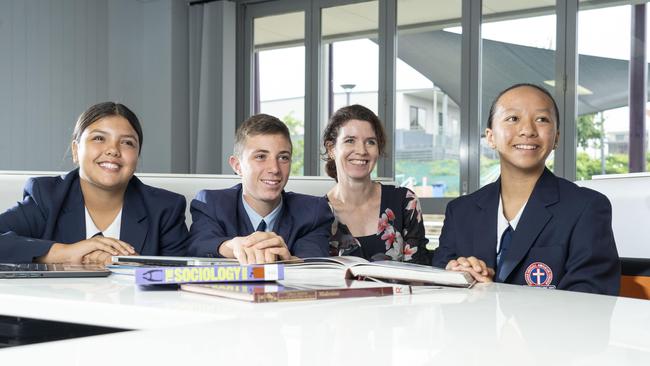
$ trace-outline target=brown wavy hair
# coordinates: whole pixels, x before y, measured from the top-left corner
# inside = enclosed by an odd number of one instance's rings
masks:
[[[339,108],[330,118],[328,123],[324,130],[322,138],[323,144],[325,151],[321,154],[323,161],[326,161],[325,168],[326,174],[338,181],[335,162],[330,156],[328,152],[328,147],[335,145],[341,127],[347,122],[351,120],[358,120],[365,121],[370,123],[376,136],[378,148],[380,156],[384,154],[387,142],[386,135],[382,123],[376,114],[369,109],[359,104]]]

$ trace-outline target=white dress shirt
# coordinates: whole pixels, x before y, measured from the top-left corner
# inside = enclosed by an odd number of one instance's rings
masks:
[[[85,206],[85,213],[86,235],[86,239],[92,238],[94,236],[98,233],[102,233],[103,236],[113,238],[119,240],[120,236],[121,224],[122,208],[116,216],[114,220],[107,229],[103,231],[97,228],[89,213],[87,208]]]
[[[500,196],[498,211],[497,216],[497,226],[496,249],[496,253],[498,253],[500,248],[501,238],[504,232],[508,226],[511,226],[513,231],[515,231],[519,220],[526,206],[527,201],[523,204],[521,208],[515,217],[510,221],[507,220],[504,214],[503,209],[503,205],[502,196]]]

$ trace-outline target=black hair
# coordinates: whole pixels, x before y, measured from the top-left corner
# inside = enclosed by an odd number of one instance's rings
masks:
[[[527,83],[519,83],[511,86],[501,91],[493,101],[490,108],[487,123],[487,128],[492,128],[492,123],[495,111],[496,105],[500,98],[506,93],[511,90],[521,87],[529,87],[535,89],[539,91],[545,95],[551,100],[553,105],[556,122],[556,127],[560,128],[559,127],[560,121],[559,110],[556,102],[554,98],[549,91],[545,88],[541,86],[535,84]]]
[[[139,153],[141,152],[143,137],[142,127],[136,115],[129,108],[122,104],[113,102],[101,102],[90,107],[80,115],[76,123],[72,136],[73,141],[79,142],[84,130],[99,119],[110,116],[120,116],[126,119],[135,131],[138,137]]]

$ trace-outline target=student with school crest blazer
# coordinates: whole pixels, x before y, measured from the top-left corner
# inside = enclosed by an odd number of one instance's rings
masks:
[[[503,262],[495,281],[515,284],[526,285],[526,271],[537,261],[551,268],[553,278],[547,286],[555,286],[560,289],[617,295],[620,281],[618,257],[611,228],[611,206],[605,196],[588,188],[580,187],[564,179],[556,177],[546,169],[534,188],[512,237],[512,242]],[[488,268],[496,268],[497,211],[499,207],[500,179],[476,192],[453,201],[447,207],[444,226],[440,239],[440,245],[434,256],[434,265],[444,268],[448,262],[457,258],[473,256],[484,260]],[[534,281],[536,276],[531,272],[528,277]]]
[[[443,228],[433,260],[433,266],[469,272],[479,281],[488,282],[492,280],[497,282],[612,295],[618,295],[620,283],[620,264],[611,226],[611,205],[604,195],[557,177],[545,167],[545,161],[557,142],[558,110],[552,97],[544,88],[528,84],[517,84],[503,91],[496,99],[491,108],[486,135],[489,144],[499,152],[502,173],[498,180],[469,195],[457,198],[448,204]]]
[[[41,262],[46,263],[110,263],[112,255],[185,255],[188,232],[185,223],[185,198],[178,194],[146,185],[133,175],[139,154],[142,140],[142,131],[137,117],[124,105],[107,102],[93,105],[79,117],[73,136],[72,148],[73,158],[80,167],[62,176],[30,178],[25,186],[22,201],[0,215],[0,261],[15,263]]]
[[[324,198],[283,191],[291,169],[292,146],[289,132],[285,124],[275,117],[264,114],[257,114],[244,121],[236,132],[234,152],[229,161],[234,171],[242,177],[242,183],[229,189],[200,191],[190,205],[193,222],[190,231],[188,255],[236,258],[241,264],[266,263],[298,257],[328,256],[328,243],[333,217]]]

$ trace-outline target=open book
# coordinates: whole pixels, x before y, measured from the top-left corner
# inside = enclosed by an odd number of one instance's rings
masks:
[[[321,280],[329,280],[345,278],[363,278],[402,282],[412,284],[435,285],[461,287],[470,287],[476,282],[470,274],[463,272],[445,270],[424,265],[392,261],[385,261],[369,262],[363,258],[350,256],[335,256],[331,257],[305,258],[303,263],[285,264],[285,280],[297,283],[301,282],[314,284]]]

